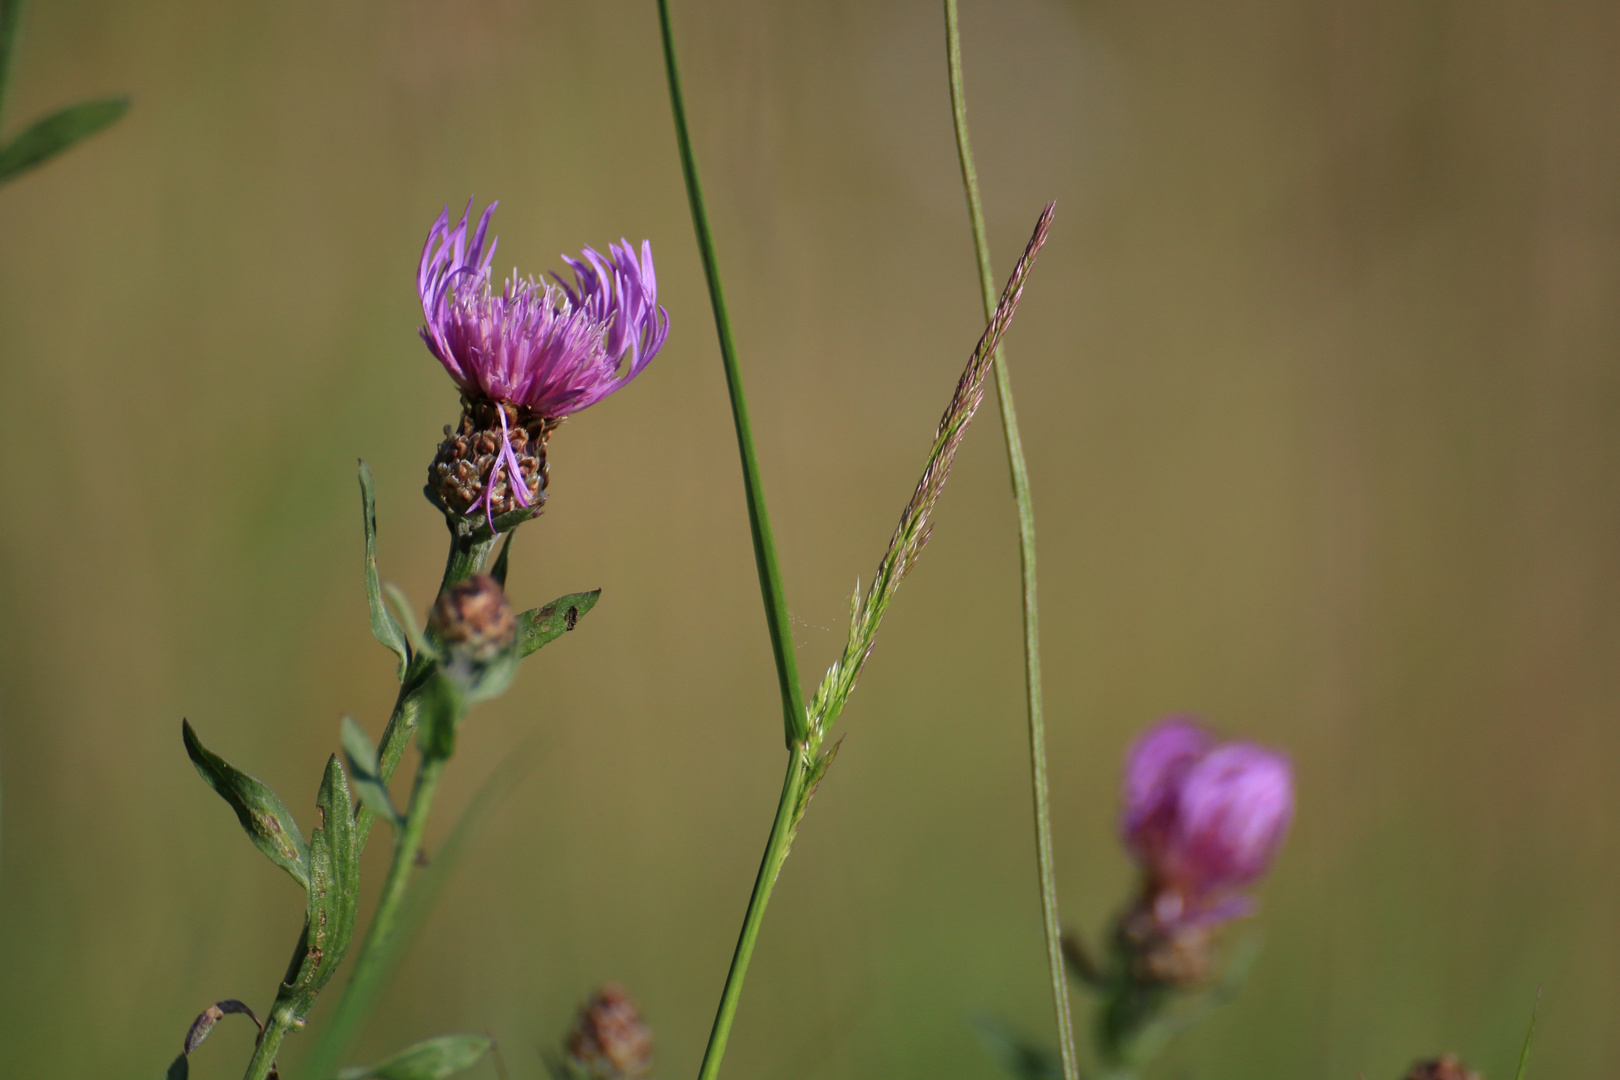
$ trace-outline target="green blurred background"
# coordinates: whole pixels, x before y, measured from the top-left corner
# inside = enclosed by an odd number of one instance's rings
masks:
[[[8,124],[96,93],[133,93],[125,122],[0,193],[0,442],[8,509],[0,520],[0,691],[5,807],[0,906],[0,1077],[158,1076],[196,1012],[222,996],[267,1005],[301,918],[298,889],[251,848],[181,752],[179,720],[280,791],[305,821],[343,710],[378,732],[392,694],[392,661],[367,633],[354,460],[377,471],[382,570],[425,606],[442,562],[442,528],[418,491],[455,391],[414,335],[419,244],[442,204],[499,197],[500,265],[537,273],[586,244],[651,237],[674,331],[641,380],[557,434],[548,514],[518,537],[510,586],[522,604],[601,585],[602,604],[466,728],[433,832],[441,838],[485,774],[537,734],[541,760],[480,835],[356,1053],[360,1061],[432,1032],[489,1029],[523,1079],[595,982],[623,980],[658,1030],[662,1078],[694,1072],[780,782],[780,723],[719,362],[678,170],[651,3],[39,1],[30,14]],[[1298,826],[1263,897],[1265,947],[1246,993],[1161,1063],[1161,1077],[1396,1077],[1413,1057],[1453,1048],[1497,1078],[1509,1075],[1538,984],[1546,987],[1532,1077],[1612,1074],[1620,973],[1620,356],[1620,7],[1608,2],[962,0],[968,91],[998,272],[1004,274],[1047,197],[1059,218],[1009,344],[1037,498],[1058,870],[1066,921],[1095,933],[1130,881],[1111,834],[1119,756],[1135,730],[1175,709],[1287,747],[1299,772]],[[933,2],[676,4],[694,125],[733,305],[806,681],[832,660],[853,579],[871,573],[981,320],[951,137],[939,8]],[[767,921],[726,1065],[734,1078],[997,1077],[966,1020],[988,1010],[1050,1040],[1027,792],[1013,514],[993,409],[966,444],[927,556],[905,588],[842,726],[849,738],[801,833]],[[249,1025],[230,1022],[195,1057],[203,1080],[236,1076],[250,1048]]]

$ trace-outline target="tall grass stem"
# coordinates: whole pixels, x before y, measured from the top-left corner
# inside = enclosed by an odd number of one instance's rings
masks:
[[[695,233],[703,264],[725,372],[743,474],[755,560],[781,694],[785,741],[790,755],[782,791],[700,1069],[700,1080],[714,1080],[718,1075],[751,957],[771,894],[790,845],[811,765],[805,744],[809,731],[792,643],[791,628],[735,344],[730,323],[715,246],[689,130],[676,53],[668,0],[658,0],[657,5],[676,137]]]
[[[1050,979],[1065,1080],[1079,1080],[1061,943],[1061,931],[1053,865],[1039,646],[1035,525],[1028,473],[1004,350],[997,346],[993,366],[1019,528],[1027,710],[1039,884]],[[976,251],[982,300],[986,319],[991,319],[998,299],[970,141],[961,69],[959,24],[956,0],[944,0],[948,71],[956,143]]]
[[[706,277],[728,389],[740,455],[757,570],[779,681],[787,746],[791,748],[807,736],[807,722],[793,649],[791,628],[735,344],[729,319],[715,246],[688,127],[667,0],[658,0],[663,48],[677,140],[693,223]]]

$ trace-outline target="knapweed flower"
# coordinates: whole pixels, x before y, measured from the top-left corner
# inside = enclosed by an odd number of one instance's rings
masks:
[[[627,241],[609,245],[606,255],[587,247],[579,259],[563,258],[573,275],[572,283],[554,274],[552,283],[512,275],[498,293],[490,285],[496,240],[486,234],[496,202],[486,208],[470,237],[468,232],[472,200],[454,228],[447,207],[430,230],[419,265],[418,287],[425,320],[420,336],[461,389],[463,412],[458,430],[447,429],[430,471],[429,484],[447,508],[470,514],[481,508],[493,529],[495,515],[543,502],[546,482],[545,443],[560,420],[602,400],[638,375],[657,353],[668,333],[668,312],[657,304],[655,272],[649,242],[643,241],[639,252]]]
[[[651,1071],[653,1038],[636,1005],[623,988],[610,984],[597,990],[582,1007],[568,1038],[565,1060],[568,1072],[582,1080],[639,1080]]]
[[[1250,742],[1221,743],[1189,717],[1171,717],[1157,723],[1140,737],[1129,752],[1124,777],[1123,808],[1120,826],[1122,840],[1142,867],[1155,918],[1162,926],[1215,923],[1246,913],[1250,903],[1237,891],[1265,874],[1290,828],[1294,804],[1291,766],[1285,755]]]

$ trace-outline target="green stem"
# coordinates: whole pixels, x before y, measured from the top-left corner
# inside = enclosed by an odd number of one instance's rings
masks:
[[[762,481],[757,460],[738,359],[727,310],[716,252],[689,133],[667,0],[657,0],[663,46],[677,140],[694,227],[701,254],[719,340],[741,460],[757,569],[779,681],[787,746],[791,749],[808,735],[808,724],[800,689],[789,618]]]
[[[19,34],[25,0],[0,0],[0,124],[4,119],[4,108],[15,49]],[[0,146],[4,146],[4,140],[0,138]]]
[[[744,979],[761,927],[766,907],[790,847],[809,770],[809,755],[801,743],[792,748],[780,800],[752,892],[700,1070],[699,1080],[713,1080],[717,1077],[740,998]]]
[[[243,1080],[265,1080],[274,1067],[276,1055],[283,1040],[294,1025],[289,1010],[278,1008],[273,1010],[259,1039]]]
[[[1035,528],[1029,480],[1004,353],[999,347],[994,358],[994,372],[1019,526],[1027,709],[1039,883],[1050,978],[1065,1080],[1079,1080],[1065,974],[1053,864],[1039,650]],[[944,0],[949,81],[957,148],[973,232],[985,318],[989,320],[996,306],[997,296],[969,135],[961,73],[960,40],[956,0]]]
[[[403,825],[398,831],[392,861],[367,935],[353,966],[350,980],[303,1069],[312,1080],[324,1080],[334,1074],[359,1020],[368,1012],[392,967],[394,937],[411,875],[420,851],[433,799],[446,759],[438,757],[422,758]]]

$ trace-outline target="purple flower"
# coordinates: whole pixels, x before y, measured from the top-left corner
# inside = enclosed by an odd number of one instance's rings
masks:
[[[1145,870],[1155,912],[1162,922],[1220,921],[1246,912],[1249,902],[1235,891],[1264,875],[1286,836],[1293,814],[1292,769],[1285,755],[1250,742],[1220,743],[1190,717],[1177,717],[1163,719],[1138,738],[1127,757],[1120,831],[1124,843]]]
[[[486,237],[495,202],[486,208],[469,240],[468,227],[473,203],[470,199],[461,221],[452,229],[447,207],[430,230],[419,265],[418,288],[426,323],[420,335],[471,403],[493,404],[483,412],[499,420],[498,445],[478,499],[466,510],[470,513],[482,504],[492,525],[498,488],[503,500],[529,507],[544,484],[535,466],[523,471],[512,445],[512,422],[549,424],[602,400],[640,374],[657,352],[668,334],[668,312],[656,303],[656,280],[649,242],[643,241],[639,255],[627,241],[609,245],[608,255],[586,247],[579,259],[564,258],[575,279],[570,283],[553,274],[553,283],[521,278],[514,272],[499,293],[492,290],[490,272],[496,241]]]

